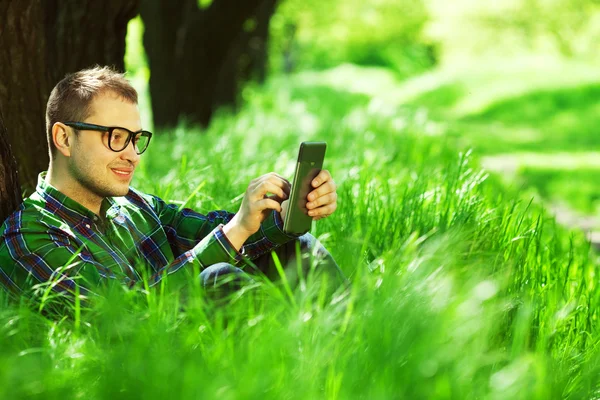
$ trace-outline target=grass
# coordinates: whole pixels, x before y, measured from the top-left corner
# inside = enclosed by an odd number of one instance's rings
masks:
[[[265,90],[249,89],[245,92],[247,103],[237,116],[222,113],[205,133],[186,127],[157,135],[135,177],[135,187],[199,210],[225,209],[236,211],[249,179],[273,170],[291,177],[299,141],[315,139],[328,141],[325,167],[331,170],[339,186],[340,202],[337,213],[315,225],[313,233],[327,246],[351,281],[351,287],[328,298],[313,283],[292,288],[260,280],[224,303],[212,301],[191,281],[184,293],[149,291],[130,292],[118,287],[106,287],[104,297],[76,315],[60,318],[44,316],[2,299],[0,319],[0,398],[124,398],[267,398],[554,399],[587,399],[597,397],[599,364],[597,321],[600,302],[595,269],[596,258],[582,234],[562,230],[529,198],[503,187],[498,179],[483,172],[472,155],[451,137],[430,136],[431,122],[421,112],[389,112],[362,95],[351,95],[334,87],[307,85],[301,81],[284,83],[274,80]]]
[[[519,150],[525,151],[532,150],[544,152],[565,151],[597,150],[600,146],[600,140],[597,127],[600,122],[600,84],[594,84],[572,88],[563,88],[552,90],[537,91],[512,99],[501,101],[474,115],[467,116],[464,120],[478,122],[485,121],[489,123],[491,121],[502,125],[506,131],[516,128],[517,134],[521,128],[534,128],[543,134],[538,135],[538,140],[527,141],[519,146]]]
[[[581,169],[574,171],[558,171],[554,169],[534,169],[524,168],[518,172],[519,181],[526,186],[533,187],[545,198],[554,201],[566,201],[572,208],[583,211],[588,214],[597,214],[600,207],[600,188],[597,183],[600,171],[597,169]]]
[[[470,146],[478,154],[492,159],[497,155],[513,164],[490,163],[499,167],[495,172],[504,173],[508,170],[522,170],[516,183],[535,186],[544,201],[567,203],[580,212],[593,213],[595,209],[596,162],[585,157],[591,152],[596,152],[600,147],[600,136],[597,128],[600,123],[600,77],[595,66],[572,62],[568,63],[547,60],[525,66],[518,61],[511,63],[500,63],[498,67],[479,65],[457,72],[437,71],[415,79],[397,93],[409,93],[403,97],[411,107],[425,107],[433,118],[441,122],[448,133],[464,146]],[[535,165],[537,157],[564,161],[564,153],[571,153],[571,165],[565,165],[544,167]],[[527,154],[530,156],[506,160],[503,155],[512,153]]]

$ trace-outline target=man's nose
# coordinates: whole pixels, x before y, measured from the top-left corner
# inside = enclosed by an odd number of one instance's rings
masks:
[[[133,140],[131,140],[129,144],[126,147],[121,153],[121,158],[122,158],[136,164],[139,162],[140,156],[137,152],[135,148],[135,145]]]

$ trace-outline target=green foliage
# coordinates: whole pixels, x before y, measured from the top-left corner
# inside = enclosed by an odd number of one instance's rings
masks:
[[[213,0],[198,0],[197,3],[199,8],[203,9],[207,8],[212,4]]]
[[[501,35],[505,29],[518,32],[520,38],[528,48],[538,48],[548,42],[561,55],[569,57],[584,54],[588,56],[598,49],[597,42],[588,36],[600,33],[600,9],[596,0],[524,0],[519,2],[505,13],[485,16],[482,19],[487,26],[498,31]]]
[[[129,21],[126,38],[126,52],[124,56],[124,60],[127,73],[129,79],[135,79],[140,78],[147,82],[150,74],[148,66],[146,54],[143,45],[144,23],[139,15]]]
[[[147,58],[144,48],[143,43],[144,23],[139,15],[129,21],[128,26],[126,40],[126,51],[124,56],[124,60],[128,79],[136,90],[139,96],[138,101],[140,108],[144,110],[142,121],[144,127],[149,130],[152,130],[152,111],[148,84],[150,75]]]
[[[217,208],[236,210],[249,179],[273,170],[291,177],[299,141],[313,139],[327,140],[326,168],[331,170],[340,189],[339,208],[334,216],[317,223],[313,232],[330,250],[352,282],[351,287],[326,298],[315,281],[291,289],[291,295],[281,283],[258,282],[224,302],[212,300],[192,281],[185,292],[131,291],[108,286],[103,300],[97,301],[77,319],[50,319],[6,302],[0,314],[0,398],[217,398],[360,398],[513,399],[592,398],[599,389],[596,377],[600,371],[596,322],[600,303],[591,254],[583,236],[563,230],[519,193],[506,191],[497,180],[484,174],[468,152],[459,151],[450,139],[428,134],[428,119],[402,106],[381,107],[374,99],[330,87],[281,78],[265,89],[247,88],[247,104],[236,117],[223,112],[203,135],[184,127],[157,135],[137,171],[135,187],[204,211]]]
[[[342,1],[309,1],[285,0],[279,7],[271,22],[271,38],[270,57],[273,70],[277,72],[291,68],[295,70],[308,69],[323,69],[347,62],[363,65],[370,65],[390,67],[401,76],[407,76],[431,67],[435,62],[435,53],[432,46],[422,38],[423,29],[428,20],[428,14],[423,1],[380,0],[375,2],[365,2],[360,0]]]
[[[584,59],[598,59],[598,42],[597,37],[600,32],[600,6],[596,0],[504,0],[491,3],[474,0],[457,0],[450,3],[440,0],[433,0],[429,2],[433,23],[428,30],[432,39],[438,41],[443,49],[444,59],[452,62],[458,58],[464,58],[474,61],[483,57],[496,57],[500,60],[517,56],[536,54],[552,54],[564,57]]]

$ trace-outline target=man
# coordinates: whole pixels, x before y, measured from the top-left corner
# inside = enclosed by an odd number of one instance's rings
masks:
[[[116,279],[131,287],[141,284],[145,277],[152,287],[169,276],[168,281],[179,280],[195,271],[202,271],[201,278],[205,285],[213,285],[222,275],[246,278],[245,260],[253,260],[252,265],[268,276],[274,277],[274,263],[270,253],[274,249],[283,263],[296,258],[294,250],[298,241],[304,253],[311,252],[322,260],[320,268],[335,280],[344,278],[328,252],[308,233],[300,237],[282,232],[284,210],[291,185],[280,175],[269,173],[251,181],[245,193],[238,213],[214,210],[205,215],[167,203],[157,197],[141,193],[129,186],[141,156],[149,144],[152,134],[142,129],[135,90],[122,75],[108,68],[95,67],[69,75],[56,85],[49,98],[46,113],[46,126],[50,157],[49,171],[40,174],[37,189],[0,227],[0,285],[16,296],[50,288],[53,292],[89,295],[99,284]],[[337,207],[336,185],[328,171],[323,170],[312,183],[314,189],[308,196],[309,214],[316,220],[331,215]]]

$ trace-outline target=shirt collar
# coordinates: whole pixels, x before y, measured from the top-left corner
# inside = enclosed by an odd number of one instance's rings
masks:
[[[76,201],[70,198],[51,185],[45,180],[47,173],[46,171],[39,174],[36,192],[47,202],[52,203],[59,208],[74,217],[96,219],[98,216],[90,210]],[[100,215],[101,217],[105,217],[113,218],[118,215],[119,206],[111,196],[103,199],[101,206]]]

